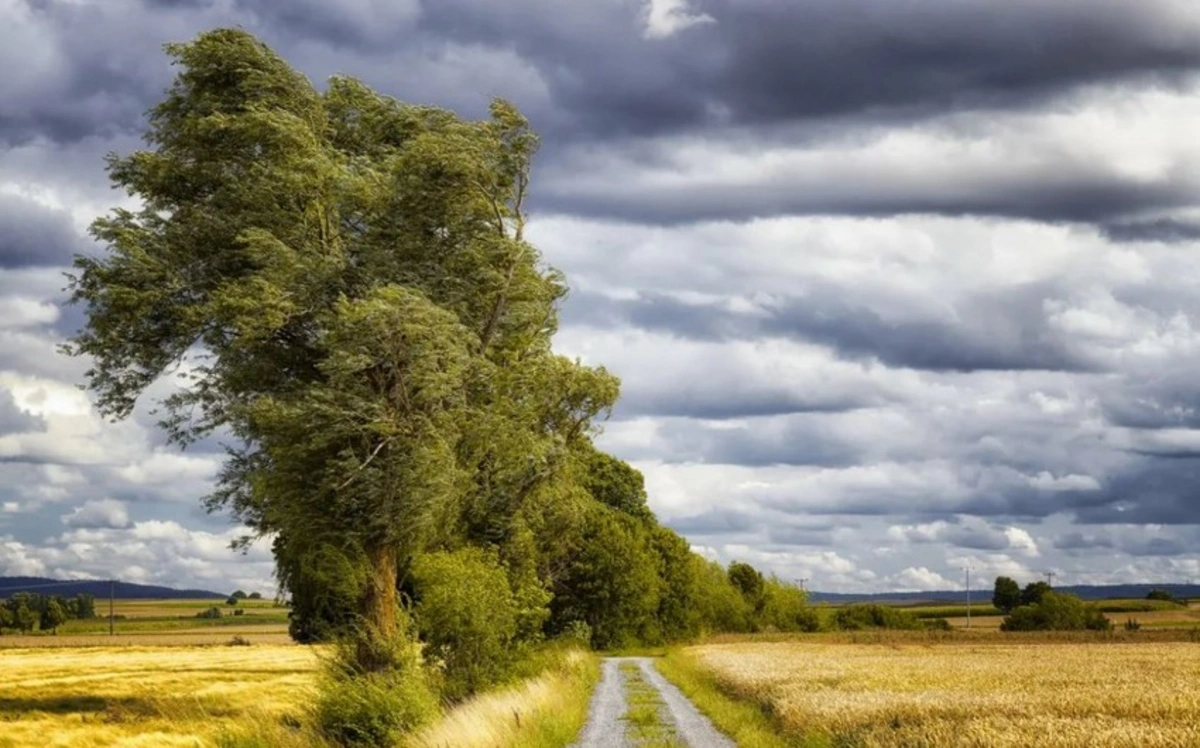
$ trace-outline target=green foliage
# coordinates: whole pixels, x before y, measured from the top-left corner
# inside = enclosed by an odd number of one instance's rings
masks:
[[[259,600],[263,599],[262,593],[255,591],[248,594],[248,599],[253,600]]]
[[[439,713],[439,699],[424,667],[410,624],[403,615],[398,622],[400,635],[378,645],[386,650],[377,653],[389,663],[387,668],[364,671],[359,651],[360,642],[352,638],[340,641],[330,659],[323,664],[318,695],[312,707],[312,722],[324,737],[337,745],[357,747],[394,745],[402,735],[436,718]]]
[[[995,581],[992,603],[995,608],[1006,615],[1023,602],[1021,590],[1017,582],[1008,576],[998,576]]]
[[[457,551],[426,554],[418,557],[411,568],[416,598],[415,619],[429,659],[441,668],[443,697],[457,701],[505,678],[513,653],[513,641],[517,631],[517,606],[504,571],[494,554],[474,547]]]
[[[1112,624],[1095,605],[1085,604],[1079,597],[1069,594],[1050,591],[1043,593],[1038,603],[1016,607],[1002,623],[1001,631],[1072,630],[1091,630],[1108,631],[1112,629]]]
[[[820,621],[816,612],[808,605],[805,592],[796,586],[785,584],[775,577],[765,578],[762,593],[763,604],[758,619],[757,628],[764,631],[794,632],[814,632],[820,630]]]
[[[42,631],[52,631],[56,633],[59,626],[60,626],[68,620],[66,608],[56,599],[49,599],[41,612],[39,626]]]
[[[570,559],[564,572],[557,580],[551,605],[553,622],[561,626],[572,621],[583,621],[592,629],[592,645],[601,649],[626,647],[641,643],[656,643],[661,637],[654,618],[659,606],[661,581],[657,573],[657,561],[643,524],[628,516],[602,506],[589,512],[571,543]]]
[[[597,501],[636,518],[652,521],[653,516],[648,507],[643,475],[625,462],[598,450],[589,444],[583,450],[582,460],[584,467],[582,483],[584,489]]]
[[[1129,616],[1124,624],[1124,629],[1129,632],[1137,631],[1141,629],[1141,623],[1137,620]]]
[[[874,628],[913,630],[924,628],[922,621],[910,613],[890,606],[875,604],[853,604],[838,609],[834,616],[834,625],[841,630],[851,631]]]
[[[3,633],[3,630],[7,628],[13,628],[15,625],[15,619],[13,613],[5,606],[0,606],[0,633]]]
[[[223,614],[220,608],[215,606],[207,609],[196,614],[196,617],[202,619],[219,619],[223,617]]]
[[[237,606],[241,599],[235,596],[231,596],[225,600],[225,604],[228,606]]]
[[[751,608],[757,612],[762,607],[765,580],[762,574],[749,564],[741,562],[732,562],[729,567],[728,572],[729,580],[740,592]]]
[[[1053,591],[1052,587],[1046,582],[1039,581],[1030,583],[1021,591],[1020,606],[1027,606],[1039,603],[1046,594]]]
[[[232,593],[229,597],[238,600],[243,600],[247,598],[247,593],[239,589]]]
[[[747,632],[753,629],[753,610],[738,588],[732,584],[725,569],[715,562],[709,561],[697,555],[693,555],[691,562],[693,574],[696,580],[696,592],[694,610],[701,633],[730,632]]]
[[[108,253],[77,258],[71,298],[86,307],[87,323],[66,349],[95,361],[87,381],[105,415],[125,418],[145,389],[180,360],[189,360],[191,381],[162,403],[169,439],[181,445],[223,428],[236,442],[207,506],[228,511],[256,532],[316,547],[329,547],[369,568],[353,602],[353,630],[395,637],[398,567],[430,545],[455,540],[501,546],[528,503],[562,476],[572,450],[617,398],[616,378],[553,354],[550,343],[565,285],[524,238],[524,202],[537,140],[516,108],[497,100],[485,122],[467,122],[446,111],[402,104],[348,78],[333,79],[323,94],[262,43],[241,30],[219,29],[167,48],[180,70],[165,99],[149,113],[148,149],[110,159],[112,184],[138,199],[139,210],[116,209],[91,229]],[[286,578],[320,587],[328,576],[307,574],[303,551],[292,551]],[[335,612],[342,602],[313,594],[304,611]],[[301,620],[301,635],[320,635]]]
[[[1179,598],[1168,590],[1155,588],[1151,590],[1146,596],[1146,600],[1152,600],[1169,602],[1178,605],[1186,605],[1186,601]]]

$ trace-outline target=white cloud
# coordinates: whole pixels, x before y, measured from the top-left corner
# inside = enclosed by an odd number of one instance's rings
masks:
[[[69,527],[92,528],[124,528],[130,526],[130,519],[128,511],[122,502],[110,499],[88,501],[62,516],[63,523]]]

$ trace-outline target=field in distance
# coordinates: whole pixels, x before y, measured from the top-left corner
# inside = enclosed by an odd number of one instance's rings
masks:
[[[1200,645],[1190,641],[1084,641],[1064,643],[1024,636],[1016,640],[994,636],[941,641],[926,637],[895,636],[879,643],[857,643],[843,639],[817,637],[781,642],[751,642],[712,644],[687,648],[682,652],[715,676],[726,691],[757,703],[778,717],[794,738],[859,746],[933,745],[1087,747],[1200,745]]]
[[[283,715],[298,712],[311,691],[319,656],[313,648],[288,645],[246,647],[209,646],[178,647],[136,646],[39,649],[7,649],[0,656],[4,676],[0,681],[0,748],[24,748],[28,746],[84,748],[119,745],[130,747],[214,746],[221,734],[253,729],[262,724],[277,724]]]
[[[89,646],[113,644],[207,644],[224,643],[239,634],[255,643],[287,643],[288,608],[270,600],[242,600],[234,607],[221,600],[203,599],[137,599],[113,601],[115,637],[109,637],[108,600],[96,600],[96,619],[69,620],[60,627],[57,634],[40,631],[30,635],[17,634],[9,631],[0,636],[0,648]],[[220,617],[206,618],[199,615],[214,608],[220,612]]]

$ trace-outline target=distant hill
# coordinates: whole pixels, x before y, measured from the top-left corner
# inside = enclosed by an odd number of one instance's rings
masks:
[[[89,594],[99,598],[107,598],[110,594],[110,582],[106,580],[60,580],[36,577],[0,577],[0,598],[6,598],[15,593],[25,591],[49,595],[58,595],[69,597],[79,594]],[[118,581],[113,585],[112,592],[117,599],[225,599],[228,593],[189,589],[183,590],[160,586],[146,585]]]
[[[965,603],[967,598],[965,590],[941,591],[849,594],[809,591],[809,600],[818,603],[843,604],[857,602],[876,602],[903,605]],[[1164,589],[1181,598],[1200,597],[1200,585],[1190,584],[1124,584],[1120,585],[1082,585],[1054,587],[1057,591],[1070,593],[1087,600],[1098,600],[1118,598],[1144,598],[1152,589]],[[993,588],[989,587],[971,591],[971,602],[989,603]]]

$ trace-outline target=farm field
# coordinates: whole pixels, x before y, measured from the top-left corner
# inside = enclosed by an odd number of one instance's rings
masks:
[[[108,602],[98,600],[96,604],[97,619],[69,620],[60,627],[57,634],[39,633],[25,635],[7,632],[0,636],[0,648],[96,646],[140,644],[145,645],[162,645],[223,644],[235,636],[241,636],[256,644],[282,644],[290,641],[287,635],[288,609],[268,600],[242,600],[237,607],[225,605],[223,600],[176,599],[172,600],[116,600],[113,607],[115,636],[109,636]],[[196,615],[214,607],[221,611],[223,617],[211,619],[200,618]]]
[[[222,734],[256,730],[265,725],[278,725],[283,715],[298,712],[311,690],[318,663],[318,652],[308,647],[282,645],[243,647],[132,646],[41,649],[6,649],[0,653],[0,748],[48,747],[53,748],[213,746]]]
[[[891,637],[878,643],[855,643],[843,637],[784,641],[711,644],[686,648],[679,654],[712,674],[723,691],[760,705],[777,715],[785,730],[798,740],[806,736],[854,746],[1046,746],[1057,747],[1130,746],[1200,746],[1200,645],[1190,641],[1070,641],[984,636],[939,641],[928,637]]]

